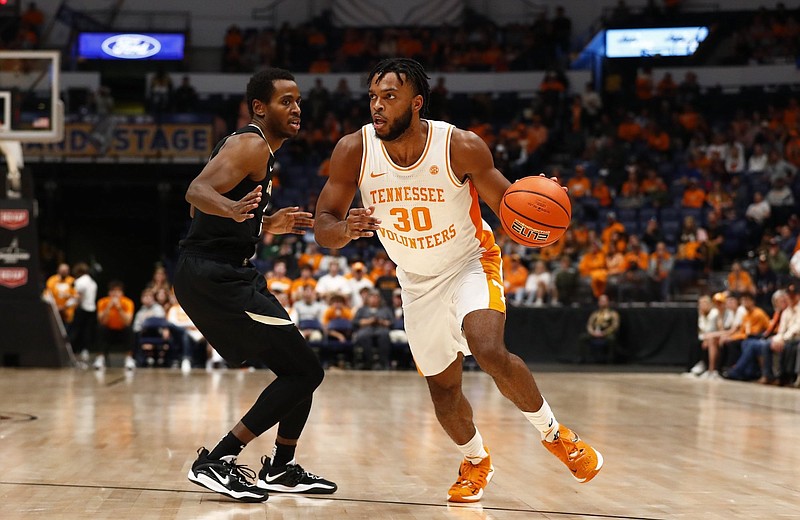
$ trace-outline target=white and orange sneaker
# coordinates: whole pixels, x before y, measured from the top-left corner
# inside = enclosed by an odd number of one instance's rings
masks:
[[[552,442],[542,441],[543,445],[569,468],[575,479],[582,483],[588,482],[595,477],[602,467],[604,462],[601,453],[582,441],[577,434],[565,426],[561,424],[555,438]]]
[[[448,491],[448,502],[466,503],[477,502],[483,495],[484,489],[488,484],[493,476],[494,470],[490,456],[486,457],[475,465],[465,458],[462,462],[459,471],[458,478]]]

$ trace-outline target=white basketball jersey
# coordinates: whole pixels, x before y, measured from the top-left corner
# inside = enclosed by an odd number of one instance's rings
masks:
[[[375,206],[374,216],[380,218],[382,222],[377,234],[391,260],[406,272],[428,276],[445,273],[469,259],[479,257],[495,245],[490,226],[481,218],[478,194],[471,181],[460,182],[452,171],[450,163],[450,140],[454,126],[445,122],[427,120],[428,132],[425,148],[419,159],[409,167],[398,166],[391,159],[382,142],[375,134],[372,124],[365,125],[362,129],[363,151],[359,185],[364,207]]]

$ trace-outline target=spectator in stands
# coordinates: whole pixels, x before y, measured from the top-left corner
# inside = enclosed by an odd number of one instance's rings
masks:
[[[568,191],[570,198],[574,201],[579,201],[584,197],[591,195],[591,181],[585,174],[585,166],[582,164],[577,164],[574,169],[574,174],[567,183]]]
[[[297,321],[295,322],[303,335],[309,341],[322,341],[324,329],[323,326],[324,319],[323,318],[327,308],[325,304],[317,300],[317,293],[311,285],[307,285],[302,288],[301,294],[293,306],[293,311],[294,317]]]
[[[72,324],[69,329],[69,338],[74,352],[78,353],[82,364],[88,363],[90,351],[94,349],[97,326],[97,312],[96,308],[97,284],[91,276],[88,264],[80,262],[73,267],[72,271],[75,281],[73,285],[77,304]]]
[[[714,300],[706,295],[702,295],[698,300],[698,319],[697,324],[699,348],[692,348],[691,367],[687,373],[688,375],[699,376],[705,372],[707,368],[707,362],[703,359],[704,353],[708,348],[705,343],[711,341],[707,336],[716,332],[719,323],[720,313],[720,309],[724,303],[724,297],[719,298],[715,295]]]
[[[773,358],[783,352],[786,346],[797,342],[800,337],[800,309],[793,305],[786,291],[779,290],[774,293],[772,300],[778,320],[777,327],[765,333],[763,338],[754,338],[745,340],[742,344],[742,353],[733,368],[725,373],[725,377],[732,379],[745,380],[757,379],[760,384],[767,384],[780,381],[774,370]]]
[[[640,184],[640,191],[645,197],[647,202],[653,207],[661,207],[666,205],[669,200],[669,188],[654,167],[648,167],[645,172],[645,177]]]
[[[702,245],[707,239],[707,235],[704,229],[697,226],[695,219],[690,214],[683,218],[683,221],[678,242],[678,247],[677,258],[683,260],[695,261],[701,259],[700,249]]]
[[[712,356],[716,367],[716,360],[719,350],[719,342],[721,335],[723,323],[723,316],[725,312],[726,293],[720,292],[714,294],[712,298],[701,296],[698,301],[698,339],[700,343],[700,352],[693,356],[692,361],[696,361],[688,372],[693,375],[717,378],[717,371],[707,372]]]
[[[782,177],[776,177],[773,182],[765,197],[771,208],[771,225],[779,225],[785,223],[794,211],[795,207],[795,198],[786,178]]]
[[[702,348],[707,350],[708,362],[708,369],[699,376],[708,379],[720,379],[721,375],[719,371],[721,360],[722,340],[728,337],[738,330],[746,313],[746,309],[739,305],[739,297],[732,293],[723,292],[714,294],[713,301],[719,310],[716,331],[703,334]]]
[[[309,106],[311,122],[320,126],[324,118],[331,108],[331,97],[330,93],[323,83],[321,78],[316,78],[314,86],[309,91],[304,104]]]
[[[22,24],[32,31],[38,40],[41,36],[41,32],[44,22],[44,13],[40,10],[35,2],[30,2],[27,9],[22,14],[20,20],[21,24]]]
[[[374,289],[374,284],[366,275],[366,266],[361,262],[355,262],[352,264],[350,274],[346,277],[350,285],[352,300],[352,307],[357,310],[365,304],[360,293],[362,289],[366,288],[370,289]]]
[[[317,280],[313,276],[313,272],[310,265],[305,264],[300,269],[300,276],[294,280],[293,280],[289,291],[291,299],[295,302],[299,300],[305,287],[315,288],[317,284]]]
[[[305,266],[310,267],[314,276],[318,275],[321,271],[321,265],[323,257],[322,253],[320,253],[317,245],[313,242],[309,242],[305,244],[305,251],[300,256],[298,260],[298,265],[301,269]]]
[[[682,207],[700,209],[705,205],[706,199],[706,192],[699,184],[698,179],[691,177],[687,180],[687,184],[683,194],[681,203]]]
[[[503,269],[503,278],[506,297],[515,302],[521,302],[525,295],[525,286],[529,273],[529,271],[522,262],[521,256],[517,253],[513,253],[502,261]]]
[[[174,110],[179,113],[192,113],[196,111],[198,106],[198,95],[196,90],[191,84],[189,76],[184,75],[181,84],[174,92],[173,99]]]
[[[620,348],[617,337],[620,324],[620,317],[618,311],[610,307],[608,295],[601,294],[597,302],[598,308],[590,314],[586,324],[586,333],[581,336],[581,347],[578,362],[583,363],[588,361],[593,362],[613,362],[620,352]]]
[[[347,305],[345,297],[339,294],[333,294],[330,298],[330,302],[323,314],[322,323],[326,327],[330,324],[331,320],[340,319],[352,322],[353,316],[352,309]],[[350,339],[341,331],[327,328],[326,333],[338,341],[344,341]]]
[[[766,222],[770,219],[771,213],[771,208],[769,202],[765,200],[762,192],[756,191],[753,195],[753,199],[746,209],[745,214],[749,224],[749,233],[752,237],[761,236]]]
[[[157,71],[152,78],[149,85],[148,99],[150,111],[158,117],[172,109],[172,102],[173,84],[170,76],[163,67],[159,67]]]
[[[735,331],[721,338],[720,343],[723,350],[722,368],[733,366],[736,361],[741,356],[741,343],[746,339],[760,336],[768,329],[770,322],[770,318],[762,308],[756,306],[753,293],[743,293],[740,298],[741,304],[744,308],[745,312],[740,325]]]
[[[776,148],[772,148],[769,152],[767,162],[763,171],[768,180],[774,185],[777,179],[782,179],[787,182],[792,180],[797,171],[796,167],[784,159],[780,150]]]
[[[648,285],[649,256],[637,235],[633,234],[628,237],[626,249],[623,253],[623,260],[624,270],[620,282],[620,297],[619,301],[626,301],[630,296],[635,301],[647,301],[650,295],[650,291]]]
[[[340,272],[340,263],[336,261],[329,262],[328,271],[325,275],[321,276],[318,281],[316,287],[316,291],[323,300],[331,303],[331,298],[335,295],[339,295],[345,298],[349,305],[350,299],[352,296],[350,283]]]
[[[534,269],[527,277],[523,291],[517,291],[515,297],[518,303],[524,301],[525,304],[540,307],[552,300],[553,290],[553,285],[552,274],[548,271],[546,263],[542,260],[538,260],[535,264]]]
[[[587,128],[591,129],[599,119],[603,106],[602,98],[595,90],[592,82],[587,82],[581,95],[581,102],[586,120]]]
[[[666,71],[656,85],[656,94],[658,98],[670,101],[674,100],[677,93],[678,86],[675,82],[671,73]]]
[[[157,334],[170,343],[169,347],[177,346],[177,342],[171,334],[164,307],[155,301],[155,292],[151,289],[147,288],[142,291],[140,299],[140,306],[133,317],[132,330],[136,341],[136,345],[141,351],[135,351],[134,359],[140,356],[140,361],[146,357],[148,364],[152,363],[162,367],[166,362],[169,352],[169,348],[156,351],[157,345],[149,344],[141,344],[139,340],[142,334],[145,322],[154,318],[160,319],[160,326],[150,326],[153,334]],[[153,319],[151,323],[158,321]]]
[[[771,270],[780,277],[783,277],[789,274],[789,259],[785,252],[780,247],[780,243],[778,238],[774,237],[769,240],[766,254],[768,263]]]
[[[662,233],[658,219],[652,217],[647,222],[641,237],[642,242],[648,251],[654,251],[658,243],[664,241],[664,234]]]
[[[375,289],[380,293],[386,305],[391,305],[394,291],[400,287],[399,281],[396,275],[396,265],[387,257],[384,261],[380,262],[381,272],[374,280]]]
[[[174,293],[170,296],[174,301],[166,315],[166,319],[170,324],[172,333],[175,338],[175,344],[181,346],[181,372],[186,373],[191,371],[196,353],[200,351],[206,352],[209,348],[205,339],[175,298]]]
[[[272,270],[265,275],[268,290],[273,293],[278,292],[289,294],[291,290],[293,282],[287,275],[286,265],[284,261],[278,259],[274,264]]]
[[[551,28],[553,40],[557,53],[566,60],[570,51],[571,46],[572,26],[572,21],[565,13],[564,6],[557,6],[555,10],[555,15],[551,22]]]
[[[778,281],[776,273],[771,268],[766,253],[759,254],[753,281],[755,288],[755,294],[756,304],[760,307],[765,308],[769,307],[773,292],[777,289]]]
[[[154,269],[151,280],[148,282],[147,287],[153,290],[154,292],[162,289],[167,291],[171,291],[171,285],[169,282],[166,269],[163,265],[159,264]]]
[[[119,281],[111,281],[108,285],[108,295],[97,302],[97,317],[99,325],[99,337],[103,353],[97,356],[93,365],[96,370],[104,370],[109,353],[112,346],[122,347],[127,353],[124,363],[125,370],[132,370],[136,368],[136,364],[133,358],[131,349],[132,343],[131,328],[134,312],[134,302],[124,295],[124,285]]]
[[[390,336],[389,332],[393,321],[392,311],[385,304],[379,292],[373,289],[367,292],[365,304],[356,311],[353,321],[355,327],[354,340],[356,344],[356,366],[369,367],[374,370],[382,370],[388,368],[389,364],[390,344]],[[362,359],[357,359],[360,353]]]
[[[575,302],[576,293],[580,279],[578,272],[572,264],[571,258],[567,254],[560,256],[558,266],[553,275],[553,290],[551,303],[554,305],[569,305]]]
[[[626,230],[624,225],[618,221],[616,213],[612,211],[607,213],[605,225],[601,233],[602,246],[605,251],[613,251],[612,242],[612,236],[615,234],[624,234]]]
[[[601,247],[600,243],[596,241],[592,241],[587,251],[581,256],[578,268],[579,273],[583,281],[591,287],[592,293],[597,299],[604,293],[606,288],[608,277],[607,258]]]
[[[45,285],[45,294],[52,300],[58,311],[64,326],[68,328],[72,323],[77,303],[74,285],[75,279],[70,273],[70,269],[69,265],[65,263],[59,264],[57,272],[48,278]]]
[[[743,269],[741,262],[735,260],[731,266],[731,270],[727,277],[727,289],[732,293],[755,295],[756,291],[755,285],[749,273]]]
[[[747,172],[751,174],[754,173],[759,173],[766,170],[768,160],[768,156],[764,149],[764,146],[760,143],[754,143],[753,150],[747,162]]]
[[[341,249],[329,248],[327,254],[323,255],[319,267],[319,272],[330,272],[330,264],[336,263],[340,266],[338,272],[343,274],[347,273],[349,268],[347,258],[341,255]]]
[[[674,264],[674,259],[663,241],[658,241],[652,253],[649,257],[647,271],[648,277],[652,288],[651,291],[659,301],[669,301],[671,288],[671,275]]]
[[[591,194],[598,202],[599,207],[604,208],[609,208],[612,204],[612,199],[610,190],[603,177],[598,177],[594,183]]]

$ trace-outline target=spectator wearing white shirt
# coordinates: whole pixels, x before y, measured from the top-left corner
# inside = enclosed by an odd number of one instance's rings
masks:
[[[753,152],[747,162],[747,171],[756,173],[764,171],[767,165],[768,157],[764,150],[763,144],[755,144],[753,148]]]
[[[761,226],[771,217],[771,207],[768,201],[766,200],[761,192],[755,192],[753,195],[753,201],[748,206],[745,213],[746,217],[758,225]]]
[[[349,282],[341,273],[340,267],[338,262],[331,262],[327,274],[320,277],[316,286],[316,292],[323,300],[328,301],[332,295],[337,294],[344,296],[347,302],[351,296],[351,286]]]
[[[166,317],[167,321],[176,329],[183,333],[179,339],[182,347],[182,353],[181,370],[185,373],[190,371],[192,367],[192,361],[195,351],[206,342],[202,334],[197,328],[176,299],[170,307]]]
[[[516,296],[519,301],[524,293],[526,305],[541,306],[547,301],[551,299],[553,291],[552,275],[547,269],[547,265],[542,259],[535,263],[534,270],[528,276],[523,291],[518,292]]]
[[[352,307],[354,310],[362,307],[364,303],[361,294],[362,289],[366,288],[370,289],[374,288],[374,284],[366,275],[366,266],[361,262],[355,262],[351,267],[351,274],[347,278],[351,288]]]
[[[330,248],[327,255],[324,255],[321,260],[318,271],[321,272],[330,272],[330,265],[334,263],[338,264],[340,273],[347,273],[348,267],[347,258],[340,255],[340,249]]]
[[[82,362],[88,362],[90,351],[95,347],[95,337],[97,326],[97,309],[96,305],[98,285],[89,273],[89,266],[82,262],[76,264],[72,269],[75,280],[74,286],[77,302],[74,318],[69,330],[70,342],[75,352],[79,352]]]
[[[302,290],[300,299],[295,302],[290,313],[290,316],[308,342],[314,342],[323,340],[323,330],[322,319],[327,306],[317,299],[317,294],[314,288],[306,285]]]

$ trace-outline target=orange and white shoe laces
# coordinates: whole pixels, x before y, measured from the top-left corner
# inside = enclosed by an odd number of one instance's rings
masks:
[[[484,489],[488,484],[493,476],[494,470],[490,457],[488,456],[477,464],[473,464],[466,459],[462,461],[457,479],[448,492],[448,502],[474,502],[479,500],[483,495]]]
[[[590,481],[601,469],[604,461],[600,453],[580,439],[578,435],[567,427],[560,425],[557,437],[552,442],[542,441],[543,445],[569,468],[575,479],[582,483]]]

